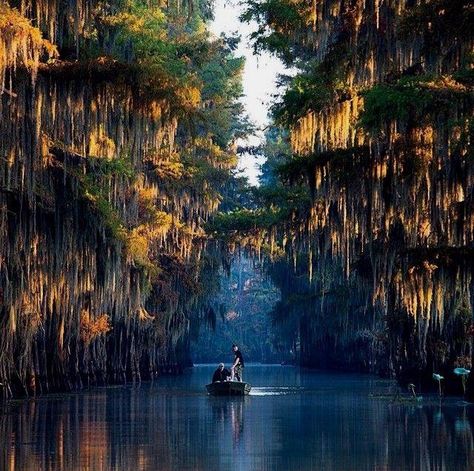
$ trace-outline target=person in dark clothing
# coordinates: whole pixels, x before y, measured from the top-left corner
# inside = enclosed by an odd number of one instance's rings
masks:
[[[229,376],[230,376],[230,371],[225,368],[223,363],[220,363],[218,367],[213,374],[212,383],[226,381]]]
[[[232,373],[232,380],[233,380],[235,376],[240,383],[242,380],[242,376],[244,365],[244,361],[243,356],[237,345],[233,344],[232,349],[234,353],[234,361],[233,365],[231,369]]]

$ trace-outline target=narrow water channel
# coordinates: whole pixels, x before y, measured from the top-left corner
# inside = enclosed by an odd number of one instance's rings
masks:
[[[182,376],[165,378],[138,386],[109,387],[76,394],[46,396],[35,400],[11,402],[0,412],[1,470],[54,470],[176,470],[237,471],[318,470],[330,471],[371,470],[378,471],[425,470],[468,471],[474,468],[474,406],[452,398],[441,404],[433,397],[426,396],[420,403],[392,401],[387,397],[371,397],[388,393],[391,383],[368,376],[311,372],[291,367],[248,365],[244,379],[253,385],[251,396],[243,398],[209,397],[203,389],[215,366],[202,365],[192,369]]]

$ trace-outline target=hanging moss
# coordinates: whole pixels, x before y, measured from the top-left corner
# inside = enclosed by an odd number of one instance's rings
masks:
[[[32,25],[30,21],[20,14],[18,10],[10,7],[7,3],[1,2],[0,5],[0,95],[5,91],[6,85],[6,73],[8,69],[15,69],[20,66],[24,66],[30,70],[33,82],[34,82],[40,59],[44,56],[49,57],[54,57],[58,54],[56,47],[43,37],[40,30]],[[14,90],[9,90],[10,95],[15,95]]]
[[[163,7],[143,1],[123,2],[107,5],[89,0],[52,2],[39,0],[24,3],[19,11],[0,5],[19,20],[15,33],[25,38],[18,52],[9,42],[8,51],[17,55],[4,63],[7,76],[14,78],[15,93],[2,94],[0,110],[1,155],[0,232],[3,236],[1,258],[8,261],[0,270],[2,301],[0,335],[0,380],[4,396],[76,388],[97,382],[149,378],[159,373],[164,365],[183,365],[191,320],[209,309],[215,285],[203,281],[219,268],[205,263],[204,225],[219,204],[220,193],[236,162],[232,142],[245,129],[239,119],[239,83],[242,64],[235,64],[226,40],[209,38],[198,3],[174,1]],[[201,80],[203,69],[222,63],[222,77],[210,91]],[[216,110],[226,110],[218,121],[206,121],[204,99],[214,101]],[[57,42],[61,58],[45,62],[49,51],[40,34]],[[0,44],[6,44],[11,30],[0,28]]]
[[[296,65],[297,75],[285,82],[281,100],[275,104],[275,117],[288,133],[291,148],[276,164],[266,163],[265,170],[277,169],[274,175],[263,177],[275,187],[307,186],[311,191],[310,208],[279,221],[269,230],[256,231],[252,236],[253,247],[269,243],[285,249],[286,261],[277,261],[279,275],[275,280],[283,296],[277,319],[284,325],[291,325],[300,346],[301,363],[313,365],[356,367],[398,376],[403,381],[417,377],[431,378],[432,369],[450,371],[455,358],[472,354],[472,344],[458,341],[457,327],[458,306],[472,303],[472,266],[469,252],[474,233],[472,188],[473,180],[471,125],[473,110],[471,74],[472,33],[466,30],[473,12],[470,3],[437,1],[381,3],[375,0],[367,2],[317,2],[307,6],[309,22],[291,23],[284,32],[285,42],[280,51],[264,41],[282,29],[273,26],[265,14],[267,3],[259,10],[250,2],[250,10],[260,26],[254,37],[262,47],[290,57],[284,59]],[[295,293],[314,302],[293,310],[291,300]],[[316,298],[318,293],[336,293],[342,285],[350,296],[329,295]],[[273,195],[274,208],[280,208],[278,198]],[[276,159],[270,151],[268,159]]]

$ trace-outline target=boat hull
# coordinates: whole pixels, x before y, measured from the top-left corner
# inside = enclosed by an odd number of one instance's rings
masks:
[[[212,383],[207,385],[206,388],[209,394],[213,395],[226,396],[241,396],[249,394],[251,387],[248,383],[235,381],[226,381],[224,382],[218,382]]]

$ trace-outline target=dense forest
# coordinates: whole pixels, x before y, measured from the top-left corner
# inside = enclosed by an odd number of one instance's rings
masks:
[[[194,363],[206,363],[225,362],[229,367],[233,360],[232,345],[236,343],[245,355],[245,362],[269,363],[294,362],[295,358],[295,338],[286,331],[280,322],[276,322],[270,315],[273,311],[273,307],[279,298],[279,290],[265,271],[265,264],[257,263],[253,258],[247,258],[242,254],[233,259],[229,273],[221,277],[220,288],[214,301],[214,306],[217,312],[213,322],[206,325],[194,323],[191,333],[191,356]]]
[[[189,364],[189,324],[211,315],[209,301],[217,285],[218,258],[204,250],[205,236],[203,225],[220,203],[220,193],[236,163],[236,140],[247,132],[248,124],[239,101],[243,61],[232,54],[238,40],[233,37],[211,38],[206,25],[213,12],[206,0],[173,1],[120,0],[112,3],[95,0],[62,0],[0,1],[0,136],[1,169],[0,266],[0,390],[6,395],[42,392],[104,382],[152,377],[165,366]]]
[[[216,325],[222,272],[231,273],[223,288],[232,286],[232,259],[243,253],[266,270],[258,285],[273,283],[280,295],[270,312],[275,334],[284,333],[286,349],[298,346],[297,359],[304,366],[363,370],[433,387],[432,373],[440,373],[460,388],[461,382],[452,378],[453,367],[471,368],[473,356],[474,254],[474,4],[466,0],[246,0],[242,21],[258,24],[251,38],[256,53],[267,51],[279,57],[293,73],[279,78],[281,93],[275,98],[264,145],[255,150],[265,156],[259,188],[248,188],[235,175],[239,140],[251,130],[240,101],[243,60],[235,56],[238,37],[213,37],[207,29],[214,5],[208,0],[73,0],[0,0],[0,297],[0,389],[4,396],[79,387],[88,384],[150,378],[164,370],[190,364],[190,340],[202,324]]]
[[[433,384],[432,373],[438,372],[460,387],[461,382],[453,377],[453,367],[472,368],[474,278],[474,162],[473,158],[474,4],[465,0],[352,0],[348,1],[250,0],[243,21],[257,20],[259,27],[253,36],[255,50],[269,50],[295,69],[296,75],[281,78],[283,91],[271,110],[275,128],[268,133],[263,184],[255,198],[259,208],[243,208],[216,216],[212,230],[231,246],[237,242],[272,262],[269,268],[282,296],[273,314],[283,322],[296,324],[301,343],[300,362],[307,366],[353,369],[375,372],[424,385]]]

